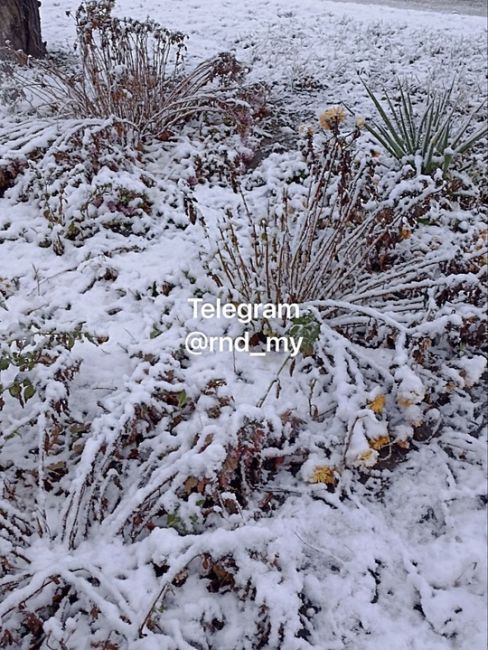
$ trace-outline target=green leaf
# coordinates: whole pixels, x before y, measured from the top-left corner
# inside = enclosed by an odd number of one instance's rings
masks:
[[[156,325],[153,325],[153,327],[150,334],[150,338],[152,339],[156,338],[161,335],[162,332],[160,331]]]
[[[484,103],[477,108],[461,126],[456,125],[459,121],[452,99],[455,82],[445,91],[429,93],[420,116],[414,113],[411,90],[399,81],[398,84],[400,98],[399,102],[394,102],[386,90],[382,90],[385,100],[381,101],[363,80],[362,82],[377,112],[377,120],[373,119],[366,122],[365,127],[378,142],[395,158],[399,161],[403,160],[407,155],[412,157],[418,154],[422,155],[422,173],[433,174],[439,169],[446,173],[454,160],[468,151],[486,136],[486,127],[470,135],[467,135],[469,125]],[[386,108],[382,105],[386,101]]]
[[[35,395],[36,391],[35,387],[29,381],[28,383],[24,382],[23,400],[26,402],[30,399]]]
[[[182,390],[178,395],[178,407],[182,408],[186,405],[187,401],[187,395],[185,390]]]
[[[180,517],[175,513],[169,513],[167,516],[167,526],[170,527],[178,529],[182,528],[182,522]]]
[[[11,396],[15,398],[20,400],[21,396],[21,386],[19,383],[15,382],[14,383],[10,385],[8,389]]]
[[[314,346],[320,335],[321,326],[313,314],[306,314],[298,318],[294,319],[288,333],[290,337],[296,340],[302,338],[300,350],[306,357],[313,353]]]

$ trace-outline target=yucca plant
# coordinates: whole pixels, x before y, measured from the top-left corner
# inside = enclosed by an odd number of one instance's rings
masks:
[[[470,128],[475,118],[484,106],[484,101],[465,119],[461,122],[456,115],[458,107],[452,100],[454,83],[446,90],[430,93],[426,102],[421,110],[417,112],[414,108],[411,89],[404,83],[398,81],[399,102],[395,102],[387,91],[382,90],[389,109],[385,109],[378,96],[363,82],[364,86],[378,113],[378,118],[365,121],[365,127],[384,148],[397,160],[408,160],[414,164],[417,157],[421,159],[421,172],[432,176],[439,168],[445,176],[453,162],[467,153],[486,136],[488,130],[485,126],[474,131]]]

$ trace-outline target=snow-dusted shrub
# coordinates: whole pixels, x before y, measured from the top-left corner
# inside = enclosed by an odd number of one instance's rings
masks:
[[[485,126],[473,130],[472,125],[479,118],[484,102],[466,118],[460,117],[460,109],[453,100],[454,83],[444,92],[431,91],[420,110],[414,104],[413,92],[408,85],[398,81],[396,93],[398,97],[397,102],[385,88],[383,94],[388,107],[384,107],[379,97],[364,83],[365,88],[377,111],[377,119],[365,120],[365,127],[384,148],[399,162],[408,163],[419,173],[433,175],[439,169],[444,176],[459,160],[463,161],[470,151],[486,137],[488,130]]]
[[[316,499],[329,499],[334,508],[346,509],[348,502],[327,490],[346,496],[357,475],[355,467],[375,471],[411,442],[436,436],[443,427],[456,426],[467,447],[480,414],[470,395],[485,363],[475,351],[480,345],[483,309],[478,307],[484,270],[481,226],[468,220],[462,235],[429,227],[430,250],[417,230],[399,243],[397,264],[364,278],[342,299],[311,302],[306,305],[320,326],[311,356],[297,359],[294,372],[277,396],[270,394],[264,408],[243,400],[228,363],[216,358],[199,366],[174,344],[180,335],[181,303],[176,285],[162,301],[166,324],[155,338],[143,338],[129,348],[130,370],[101,402],[94,398],[73,422],[71,413],[82,398],[75,380],[69,384],[69,409],[57,414],[60,434],[50,433],[46,450],[43,419],[33,420],[36,398],[26,402],[20,434],[0,451],[2,465],[0,515],[6,523],[0,534],[2,575],[0,579],[2,639],[14,646],[41,644],[55,648],[102,647],[106,640],[122,650],[149,647],[192,647],[282,650],[311,650],[321,646],[315,618],[324,610],[328,590],[315,581],[297,523]],[[45,499],[48,527],[37,527],[38,505]],[[50,384],[49,398],[67,398],[60,385]],[[15,421],[16,399],[8,395],[7,416]],[[43,492],[36,482],[38,467],[46,467]],[[0,292],[8,301],[13,289],[1,283]],[[334,571],[352,571],[346,561]]]
[[[478,414],[469,394],[483,369],[483,360],[472,352],[479,344],[482,309],[478,308],[483,251],[470,234],[457,246],[458,260],[451,260],[452,244],[432,252],[432,258],[417,258],[420,272],[404,265],[371,277],[369,285],[339,299],[308,304],[321,327],[312,356],[297,360],[295,371],[269,410],[240,401],[239,391],[219,373],[227,371],[221,361],[199,373],[183,350],[174,350],[174,326],[131,347],[131,369],[117,388],[78,422],[65,421],[49,469],[52,488],[46,495],[49,527],[38,533],[33,523],[37,511],[32,498],[37,488],[29,482],[42,454],[43,437],[33,440],[21,474],[11,460],[19,457],[19,446],[5,449],[0,459],[5,469],[0,513],[8,523],[2,544],[3,574],[0,579],[2,635],[13,644],[43,642],[55,648],[78,647],[88,638],[93,648],[107,640],[122,649],[152,644],[177,650],[186,643],[193,647],[282,650],[309,650],[320,646],[313,620],[324,606],[324,594],[310,578],[308,559],[296,534],[297,516],[309,499],[327,499],[327,488],[347,495],[356,467],[378,466],[412,441],[436,435],[442,425],[458,424],[460,399],[468,414],[460,431],[471,439]],[[180,302],[168,295],[168,323],[180,312]],[[343,502],[335,495],[329,495],[335,509]],[[30,420],[23,424],[25,435],[34,430]],[[430,300],[428,317],[424,308],[426,292]],[[471,267],[459,268],[462,260]]]
[[[21,407],[26,406],[27,402],[36,395],[37,389],[33,376],[40,367],[44,366],[48,367],[58,360],[62,348],[71,349],[76,340],[84,338],[84,334],[80,328],[71,332],[43,332],[32,326],[23,334],[5,341],[4,332],[0,341],[0,370],[3,374],[2,379],[5,382],[5,376],[10,375],[5,383],[0,384],[0,410],[5,406],[5,399],[10,397],[18,400]],[[73,363],[69,368],[68,379],[76,370],[77,364]],[[2,433],[2,438],[6,434]]]
[[[148,217],[152,212],[152,201],[147,191],[153,186],[153,179],[142,173],[137,174],[120,171],[115,172],[104,166],[91,180],[70,175],[59,189],[47,191],[41,196],[41,204],[42,213],[49,223],[50,229],[45,239],[39,243],[44,247],[52,246],[56,254],[63,254],[63,239],[81,243],[101,229],[107,229],[123,235],[142,234],[149,228]]]
[[[185,381],[183,366],[176,356],[162,351],[157,356],[141,349],[139,361],[124,390],[115,396],[109,411],[99,413],[91,423],[71,423],[65,415],[67,403],[58,409],[57,436],[45,433],[41,418],[39,438],[31,443],[32,451],[20,470],[8,462],[17,448],[2,450],[1,461],[6,463],[0,503],[2,558],[0,579],[2,636],[6,643],[49,641],[55,648],[75,643],[83,634],[94,645],[110,632],[115,643],[128,648],[139,637],[157,635],[158,641],[176,649],[172,633],[167,634],[162,608],[170,590],[177,590],[172,598],[194,604],[197,609],[189,616],[184,635],[186,639],[208,638],[209,647],[219,647],[219,640],[233,635],[234,616],[243,606],[253,613],[253,622],[242,641],[237,639],[231,647],[253,648],[259,638],[271,648],[278,648],[285,631],[292,639],[303,625],[299,612],[302,602],[298,594],[292,597],[296,612],[285,612],[282,600],[294,590],[291,568],[273,547],[277,533],[259,532],[248,537],[249,529],[219,530],[227,517],[240,519],[243,507],[255,501],[253,493],[266,475],[255,454],[280,436],[266,424],[244,418],[234,421],[227,387],[216,376],[198,390],[196,385]],[[144,601],[135,610],[132,595],[126,592],[123,581],[134,576],[131,566],[117,559],[117,576],[105,572],[113,562],[98,556],[68,559],[98,529],[107,540],[120,539],[125,550],[138,548]],[[56,456],[40,476],[36,505],[26,496],[36,490],[29,482],[31,472],[43,467],[50,450]],[[48,523],[55,514],[61,525],[55,529],[36,523],[37,504],[49,503]],[[51,484],[46,481],[46,472],[52,471]],[[126,491],[127,481],[138,488]],[[210,598],[216,598],[217,609],[210,604]],[[65,400],[66,394],[58,390],[59,398]],[[225,604],[230,600],[232,604],[229,613]],[[267,574],[264,581],[257,576]]]
[[[40,124],[24,130],[18,140],[14,137],[8,144],[10,150],[2,162],[5,170],[6,182],[15,186],[11,191],[15,199],[22,201],[34,200],[38,202],[40,213],[45,221],[44,236],[39,242],[42,247],[52,246],[56,254],[63,254],[66,240],[80,243],[101,229],[108,229],[125,235],[133,233],[142,234],[148,229],[147,220],[152,211],[153,202],[150,193],[155,184],[153,177],[140,168],[140,152],[135,145],[132,128],[125,122],[113,118],[108,120],[73,121],[65,124],[65,131],[60,135],[55,127]],[[32,150],[32,137],[38,138],[36,150]]]
[[[150,19],[143,22],[128,18],[120,19],[111,15],[116,0],[90,1],[81,4],[76,13],[77,40],[76,45],[80,58],[78,67],[70,70],[51,59],[32,63],[32,68],[25,72],[11,68],[11,75],[22,82],[25,89],[50,110],[64,116],[82,118],[115,118],[131,123],[141,138],[147,134],[167,138],[176,125],[197,115],[213,112],[222,114],[243,130],[248,129],[250,112],[248,103],[240,97],[240,84],[246,72],[231,53],[222,53],[201,63],[190,72],[185,71],[183,64],[186,36],[179,32],[171,32]]]
[[[293,372],[308,401],[309,416],[328,423],[326,440],[319,424],[309,466],[323,468],[324,482],[334,483],[344,467],[375,466],[397,442],[405,447],[422,426],[434,431],[439,425],[437,408],[445,399],[450,374],[459,375],[457,368],[464,354],[471,370],[483,361],[478,356],[486,324],[483,284],[486,278],[486,241],[476,216],[457,213],[464,221],[461,233],[451,213],[432,200],[443,188],[426,175],[406,180],[400,172],[378,177],[377,158],[353,150],[356,135],[344,137],[337,130],[343,114],[336,109],[321,116],[325,128],[332,128],[332,136],[321,155],[316,158],[310,136],[298,184],[285,179],[270,199],[267,218],[260,215],[249,197],[241,191],[242,210],[238,216],[230,211],[218,227],[219,235],[208,263],[210,276],[228,297],[242,303],[300,303],[303,314],[293,322],[253,322],[255,346],[271,332],[302,338],[303,359],[284,359],[257,406],[269,401],[286,391],[286,369]],[[442,213],[444,236],[418,223],[418,217]],[[440,358],[447,359],[441,370],[437,364]]]
[[[47,312],[15,323],[15,318],[4,318],[0,332],[0,414],[2,425],[0,432],[0,463],[2,467],[0,482],[0,583],[1,601],[8,607],[8,592],[23,582],[13,575],[25,560],[21,550],[29,539],[49,535],[48,495],[63,495],[62,478],[68,474],[71,463],[79,454],[78,446],[88,428],[73,417],[70,406],[72,383],[79,371],[81,360],[75,345],[87,342],[97,345],[106,341],[106,337],[93,336],[80,325],[72,329],[53,327]],[[30,634],[36,635],[41,632],[38,616],[28,609],[20,615],[13,637],[2,623],[1,634],[2,644],[13,645]],[[56,579],[46,578],[44,586],[56,589]],[[30,493],[33,498],[29,506],[25,496]]]
[[[225,284],[242,302],[300,303],[343,295],[353,288],[359,278],[374,268],[387,265],[388,253],[400,239],[415,209],[436,190],[434,184],[425,178],[411,185],[403,184],[401,190],[392,190],[393,180],[387,178],[387,188],[383,187],[377,170],[378,158],[355,147],[360,133],[359,127],[349,134],[340,134],[338,121],[326,142],[316,142],[310,133],[307,139],[299,172],[284,182],[269,201],[268,213],[263,216],[259,213],[262,209],[250,205],[241,188],[236,188],[242,199],[235,214],[228,211],[219,225],[213,276],[221,286]],[[238,183],[234,175],[231,182]]]
[[[58,489],[57,484],[68,471],[68,465],[75,453],[74,448],[77,438],[77,422],[72,418],[69,407],[70,387],[73,379],[79,370],[81,359],[74,349],[76,343],[88,341],[97,344],[104,342],[105,338],[92,335],[80,325],[72,329],[53,328],[48,319],[32,318],[26,322],[6,324],[0,331],[0,411],[5,418],[0,434],[0,455],[4,461],[12,456],[16,458],[16,476],[19,488],[29,486],[36,491],[36,517],[31,524],[40,531],[45,531],[47,526],[45,507],[45,493]],[[22,510],[26,515],[25,509],[20,505],[16,515],[16,499],[8,491],[8,471],[5,472],[0,499],[2,516],[3,541],[19,542],[22,537],[16,521],[23,520]],[[26,437],[28,454],[23,456],[19,442]],[[30,456],[36,448],[35,457]],[[7,462],[6,469],[12,466]]]

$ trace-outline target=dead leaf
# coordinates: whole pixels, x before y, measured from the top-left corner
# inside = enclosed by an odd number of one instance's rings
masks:
[[[368,404],[368,408],[370,408],[374,413],[379,414],[383,412],[386,400],[385,395],[381,394],[379,394]]]

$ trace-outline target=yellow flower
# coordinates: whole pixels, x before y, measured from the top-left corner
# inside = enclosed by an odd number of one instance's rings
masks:
[[[356,120],[356,124],[357,128],[361,129],[365,127],[366,121],[364,117],[357,117]]]
[[[405,409],[413,405],[414,404],[413,400],[412,400],[407,397],[399,397],[401,396],[397,397],[397,402],[400,407]]]
[[[355,464],[358,465],[362,465],[367,467],[371,467],[375,465],[378,457],[378,451],[372,449],[368,449],[360,454],[357,458]]]
[[[319,122],[321,127],[325,130],[331,130],[335,128],[346,119],[346,113],[343,107],[337,106],[329,109],[322,113],[319,118]]]
[[[385,404],[385,397],[383,394],[379,394],[368,404],[368,408],[370,408],[374,413],[379,414],[383,412]]]
[[[384,435],[370,441],[370,446],[372,449],[379,450],[384,447],[390,444],[390,438],[388,435]]]
[[[315,467],[311,480],[314,483],[323,483],[329,485],[335,485],[336,479],[334,469],[325,465]]]

